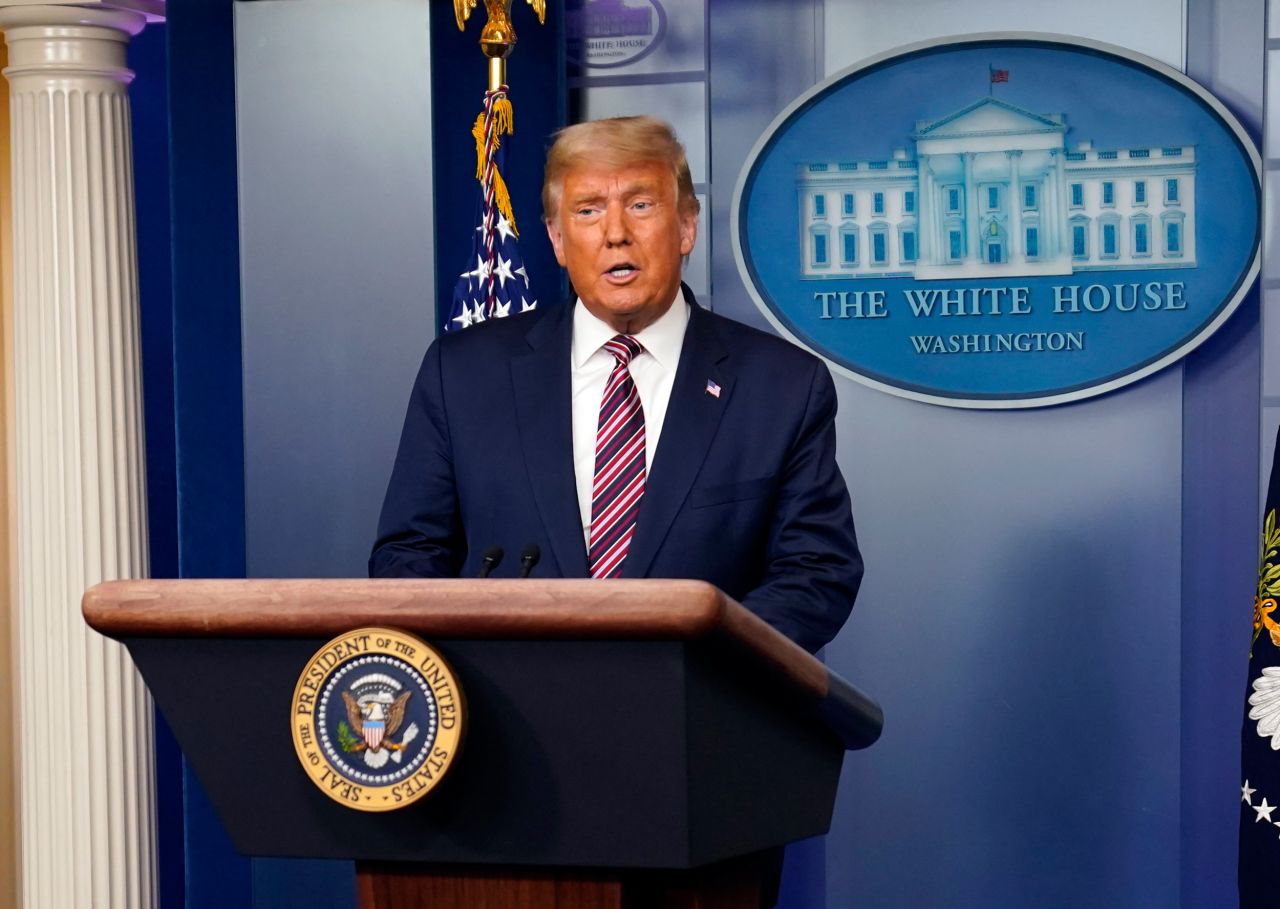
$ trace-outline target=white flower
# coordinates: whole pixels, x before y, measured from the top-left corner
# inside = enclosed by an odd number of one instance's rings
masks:
[[[1248,715],[1250,719],[1258,721],[1257,730],[1260,737],[1271,737],[1271,749],[1280,751],[1280,667],[1264,667],[1261,674],[1252,684],[1255,693],[1249,697],[1249,704],[1254,705]]]

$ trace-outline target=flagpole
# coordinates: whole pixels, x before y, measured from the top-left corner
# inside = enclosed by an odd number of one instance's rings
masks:
[[[494,308],[494,271],[496,251],[494,241],[495,152],[497,145],[497,130],[495,120],[495,113],[506,99],[506,84],[500,81],[495,88],[491,82],[495,75],[494,62],[499,64],[497,75],[500,79],[504,75],[505,57],[490,57],[490,88],[486,95],[484,113],[484,161],[482,187],[485,203],[482,233],[488,267],[484,303],[486,317],[491,316]]]

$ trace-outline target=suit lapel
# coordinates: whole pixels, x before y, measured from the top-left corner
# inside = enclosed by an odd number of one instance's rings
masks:
[[[727,368],[728,353],[717,334],[712,317],[697,305],[691,292],[684,288],[691,305],[690,318],[657,450],[637,519],[635,534],[623,567],[623,576],[637,578],[646,576],[704,461],[732,392],[734,377]],[[720,389],[718,397],[708,391],[708,381],[716,383]]]
[[[587,559],[577,495],[573,462],[570,364],[573,301],[561,305],[556,312],[538,320],[526,337],[530,350],[511,359],[511,367],[519,435],[536,504],[562,578],[586,577]]]

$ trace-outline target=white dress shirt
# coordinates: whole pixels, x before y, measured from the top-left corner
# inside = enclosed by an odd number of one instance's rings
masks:
[[[602,346],[619,333],[592,314],[578,300],[575,304],[571,351],[572,434],[576,486],[585,541],[590,544],[591,507],[595,466],[595,446],[600,410],[605,387],[617,360]],[[630,361],[629,369],[636,386],[644,413],[646,474],[651,470],[660,437],[689,318],[689,305],[678,290],[674,304],[654,323],[633,336],[645,349]]]

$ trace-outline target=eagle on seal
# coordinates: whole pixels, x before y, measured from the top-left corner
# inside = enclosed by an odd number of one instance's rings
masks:
[[[391,741],[391,737],[400,729],[404,719],[407,702],[413,692],[405,692],[390,702],[374,697],[358,701],[348,691],[343,691],[342,696],[345,703],[349,722],[353,730],[364,741],[353,750],[358,753],[368,748],[375,753],[384,747],[392,751],[398,751],[403,746]]]

